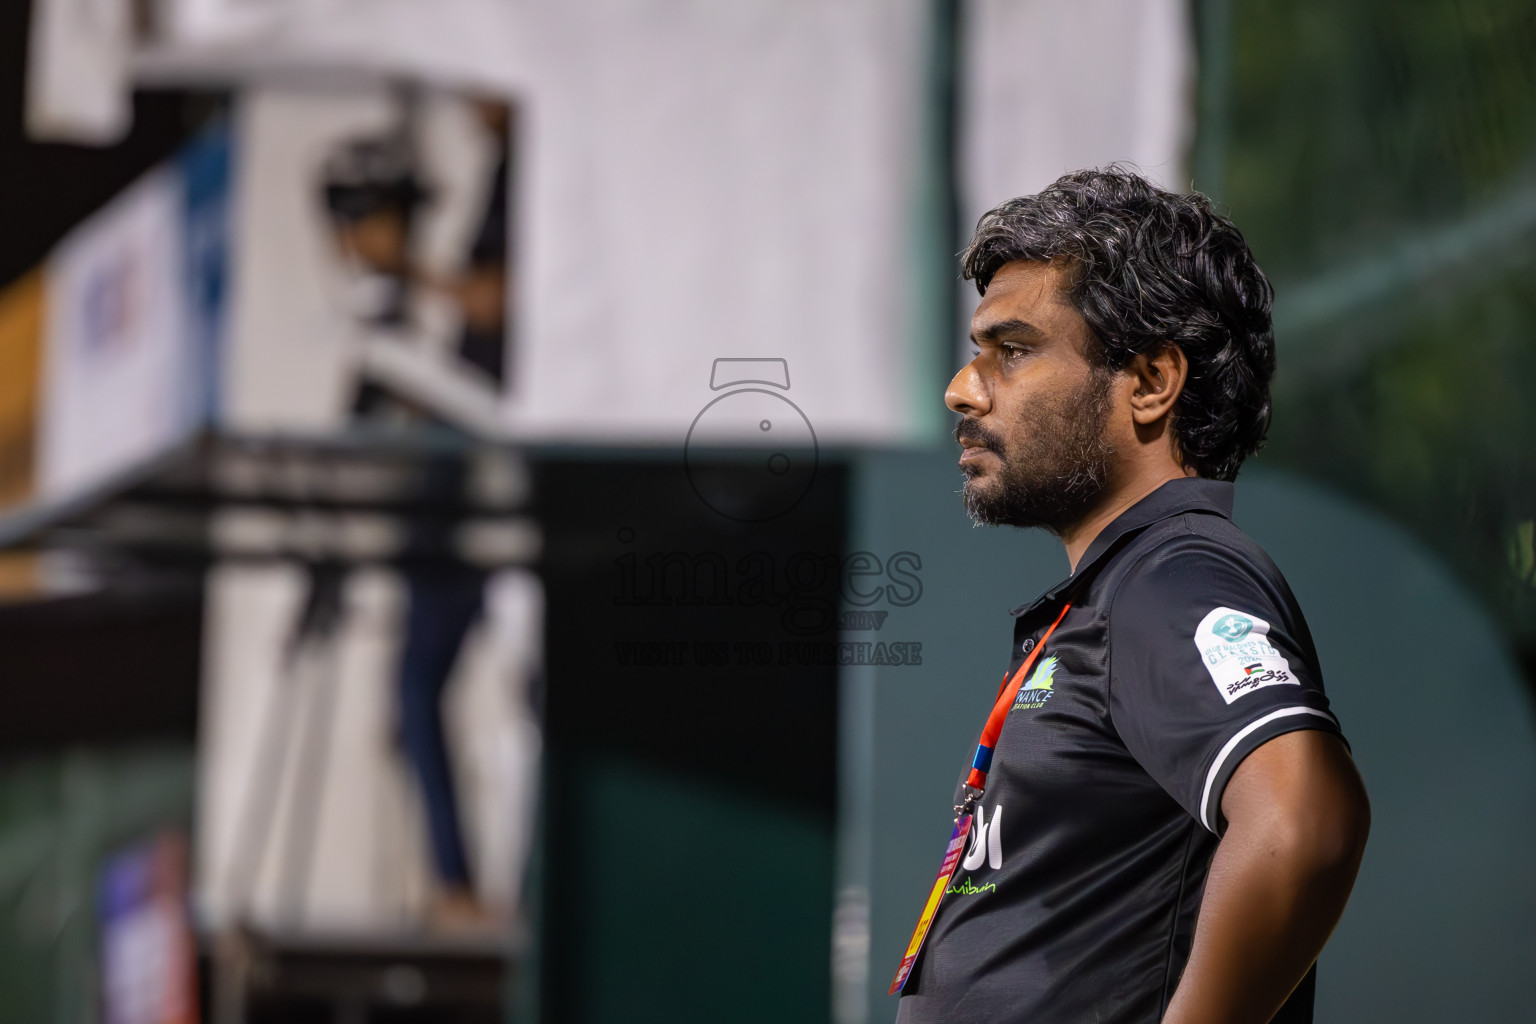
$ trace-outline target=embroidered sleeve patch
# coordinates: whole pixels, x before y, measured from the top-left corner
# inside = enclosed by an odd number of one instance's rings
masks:
[[[1194,639],[1205,667],[1228,706],[1241,696],[1267,686],[1285,684],[1300,685],[1286,659],[1270,642],[1268,637],[1269,623],[1262,619],[1227,607],[1216,607],[1204,617],[1197,628]]]

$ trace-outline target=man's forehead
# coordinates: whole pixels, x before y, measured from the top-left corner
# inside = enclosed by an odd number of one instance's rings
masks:
[[[1016,260],[1005,264],[991,278],[972,318],[973,331],[984,331],[989,325],[1011,320],[1025,320],[1043,328],[1076,317],[1076,312],[1068,299],[1066,270],[1058,263],[1039,261]]]

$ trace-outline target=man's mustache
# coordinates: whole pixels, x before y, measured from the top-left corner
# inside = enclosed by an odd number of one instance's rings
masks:
[[[1001,438],[985,428],[976,419],[966,418],[957,425],[954,431],[955,440],[963,446],[974,446],[979,445],[988,449],[999,455],[1003,455],[1004,447]]]

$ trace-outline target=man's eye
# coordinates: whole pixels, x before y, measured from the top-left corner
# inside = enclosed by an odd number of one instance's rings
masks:
[[[1023,346],[1013,345],[1003,345],[1002,347],[1005,358],[1015,358],[1022,355],[1027,351]]]

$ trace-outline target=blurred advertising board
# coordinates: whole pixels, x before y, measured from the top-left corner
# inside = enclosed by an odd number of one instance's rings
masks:
[[[223,244],[219,237],[224,185],[219,172],[223,135],[200,139],[183,157],[152,171],[66,237],[47,263],[38,457],[38,491],[43,498],[61,498],[98,486],[164,452],[202,426],[212,406],[212,377],[206,370],[216,346]]]
[[[107,486],[176,446],[209,421],[217,399],[216,367],[223,308],[228,149],[228,133],[217,127],[197,139],[177,158],[150,172],[65,237],[44,265],[0,293],[0,506],[69,500]]]
[[[196,1024],[199,1018],[196,982],[195,945],[187,905],[188,880],[186,840],[180,833],[167,832],[152,840],[121,851],[107,861],[100,874],[97,901],[101,966],[102,1021],[106,1024]]]

